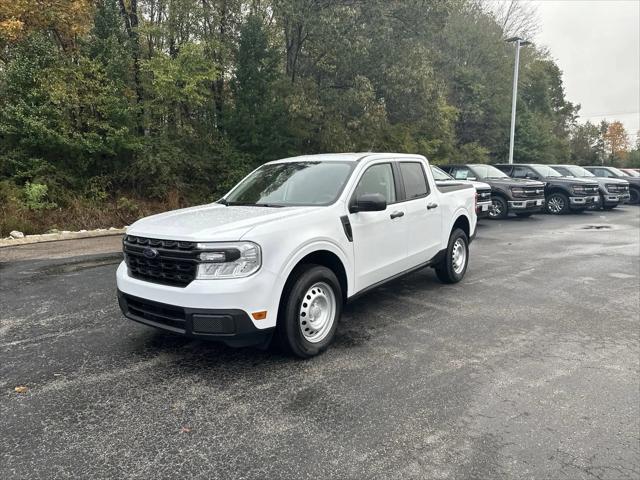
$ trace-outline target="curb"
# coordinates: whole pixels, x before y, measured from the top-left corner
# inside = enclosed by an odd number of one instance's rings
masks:
[[[102,229],[83,232],[68,232],[34,235],[28,235],[23,238],[13,239],[0,239],[0,248],[30,244],[57,241],[90,238],[120,235],[124,234],[126,232],[126,228],[120,229]]]

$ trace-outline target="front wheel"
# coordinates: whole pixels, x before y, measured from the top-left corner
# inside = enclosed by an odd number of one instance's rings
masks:
[[[457,283],[464,277],[467,268],[469,253],[468,238],[464,231],[460,229],[455,229],[452,233],[450,237],[444,259],[434,268],[440,281],[444,283]]]
[[[301,358],[309,358],[323,352],[333,341],[342,310],[343,296],[339,281],[333,271],[323,266],[317,265],[304,265],[293,273],[285,291],[278,320],[277,332],[280,343],[287,351]]]
[[[629,203],[632,204],[639,204],[640,202],[640,191],[639,189],[631,188],[629,194],[630,192],[630,199]]]
[[[557,192],[550,195],[546,202],[546,206],[547,212],[551,214],[558,215],[568,213],[569,209],[569,198],[565,194]]]
[[[491,198],[492,202],[492,208],[489,214],[490,218],[497,219],[502,219],[507,218],[508,214],[508,206],[507,201],[503,198],[498,196],[494,196]]]

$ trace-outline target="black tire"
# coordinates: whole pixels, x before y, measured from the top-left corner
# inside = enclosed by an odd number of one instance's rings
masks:
[[[632,204],[639,204],[640,202],[640,189],[632,188],[631,188],[629,194],[630,192],[630,199],[629,203]]]
[[[469,244],[467,235],[462,229],[455,229],[450,236],[446,252],[445,257],[440,263],[435,266],[435,269],[437,276],[441,282],[450,284],[459,282],[464,277],[468,265],[469,251]],[[457,241],[463,242],[464,254],[465,252],[463,268],[457,271],[454,267],[453,251]]]
[[[532,214],[532,212],[524,212],[520,213],[516,213],[517,216],[521,218],[527,218],[531,216]]]
[[[499,196],[491,196],[492,204],[492,208],[489,214],[489,218],[496,219],[502,219],[507,218],[508,214],[508,203],[503,197]]]
[[[565,214],[570,211],[570,207],[569,198],[564,193],[558,192],[554,192],[548,196],[545,203],[546,207],[546,211],[550,214],[560,215],[561,214]]]
[[[343,299],[343,293],[338,280],[333,271],[326,267],[313,264],[299,266],[292,274],[285,287],[281,301],[276,332],[280,346],[287,352],[301,358],[309,358],[317,355],[326,350],[333,340],[342,311]],[[303,334],[300,313],[304,298],[310,288],[317,283],[323,283],[331,289],[335,299],[335,311],[331,325],[325,337],[316,343],[309,341]]]

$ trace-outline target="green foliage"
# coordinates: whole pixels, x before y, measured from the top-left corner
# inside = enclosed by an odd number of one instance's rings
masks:
[[[474,0],[330,2],[308,0],[224,1],[177,0],[95,1],[89,16],[78,17],[73,45],[61,42],[50,29],[34,27],[5,46],[0,71],[0,180],[17,186],[6,203],[16,210],[25,198],[31,213],[49,207],[53,198],[60,207],[70,209],[112,204],[111,211],[123,222],[145,211],[129,198],[145,198],[169,204],[202,202],[217,199],[253,167],[274,158],[305,153],[375,150],[422,153],[435,162],[502,162],[507,156],[514,47],[505,43],[502,26]],[[577,108],[565,99],[560,70],[546,54],[528,46],[523,50],[515,150],[517,161],[546,162],[578,161],[590,163],[604,150],[603,133],[594,125],[582,128],[574,123]]]
[[[54,208],[58,205],[48,200],[48,188],[46,184],[33,183],[27,182],[24,187],[24,203],[27,208],[31,210],[39,211]]]

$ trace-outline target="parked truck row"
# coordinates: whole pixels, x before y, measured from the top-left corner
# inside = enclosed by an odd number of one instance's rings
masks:
[[[616,168],[602,173],[599,167],[528,165],[459,165],[431,166],[423,156],[387,153],[363,153],[301,156],[269,162],[253,171],[221,199],[211,204],[172,211],[141,219],[129,227],[123,241],[124,260],[117,270],[118,301],[125,316],[140,323],[186,337],[221,341],[231,346],[268,345],[274,340],[293,355],[306,358],[322,353],[333,340],[344,304],[400,276],[430,266],[443,283],[458,283],[466,272],[478,217],[505,218],[510,212],[522,217],[545,211],[555,214],[601,205],[608,209],[628,200],[637,200],[637,181],[622,180]]]

